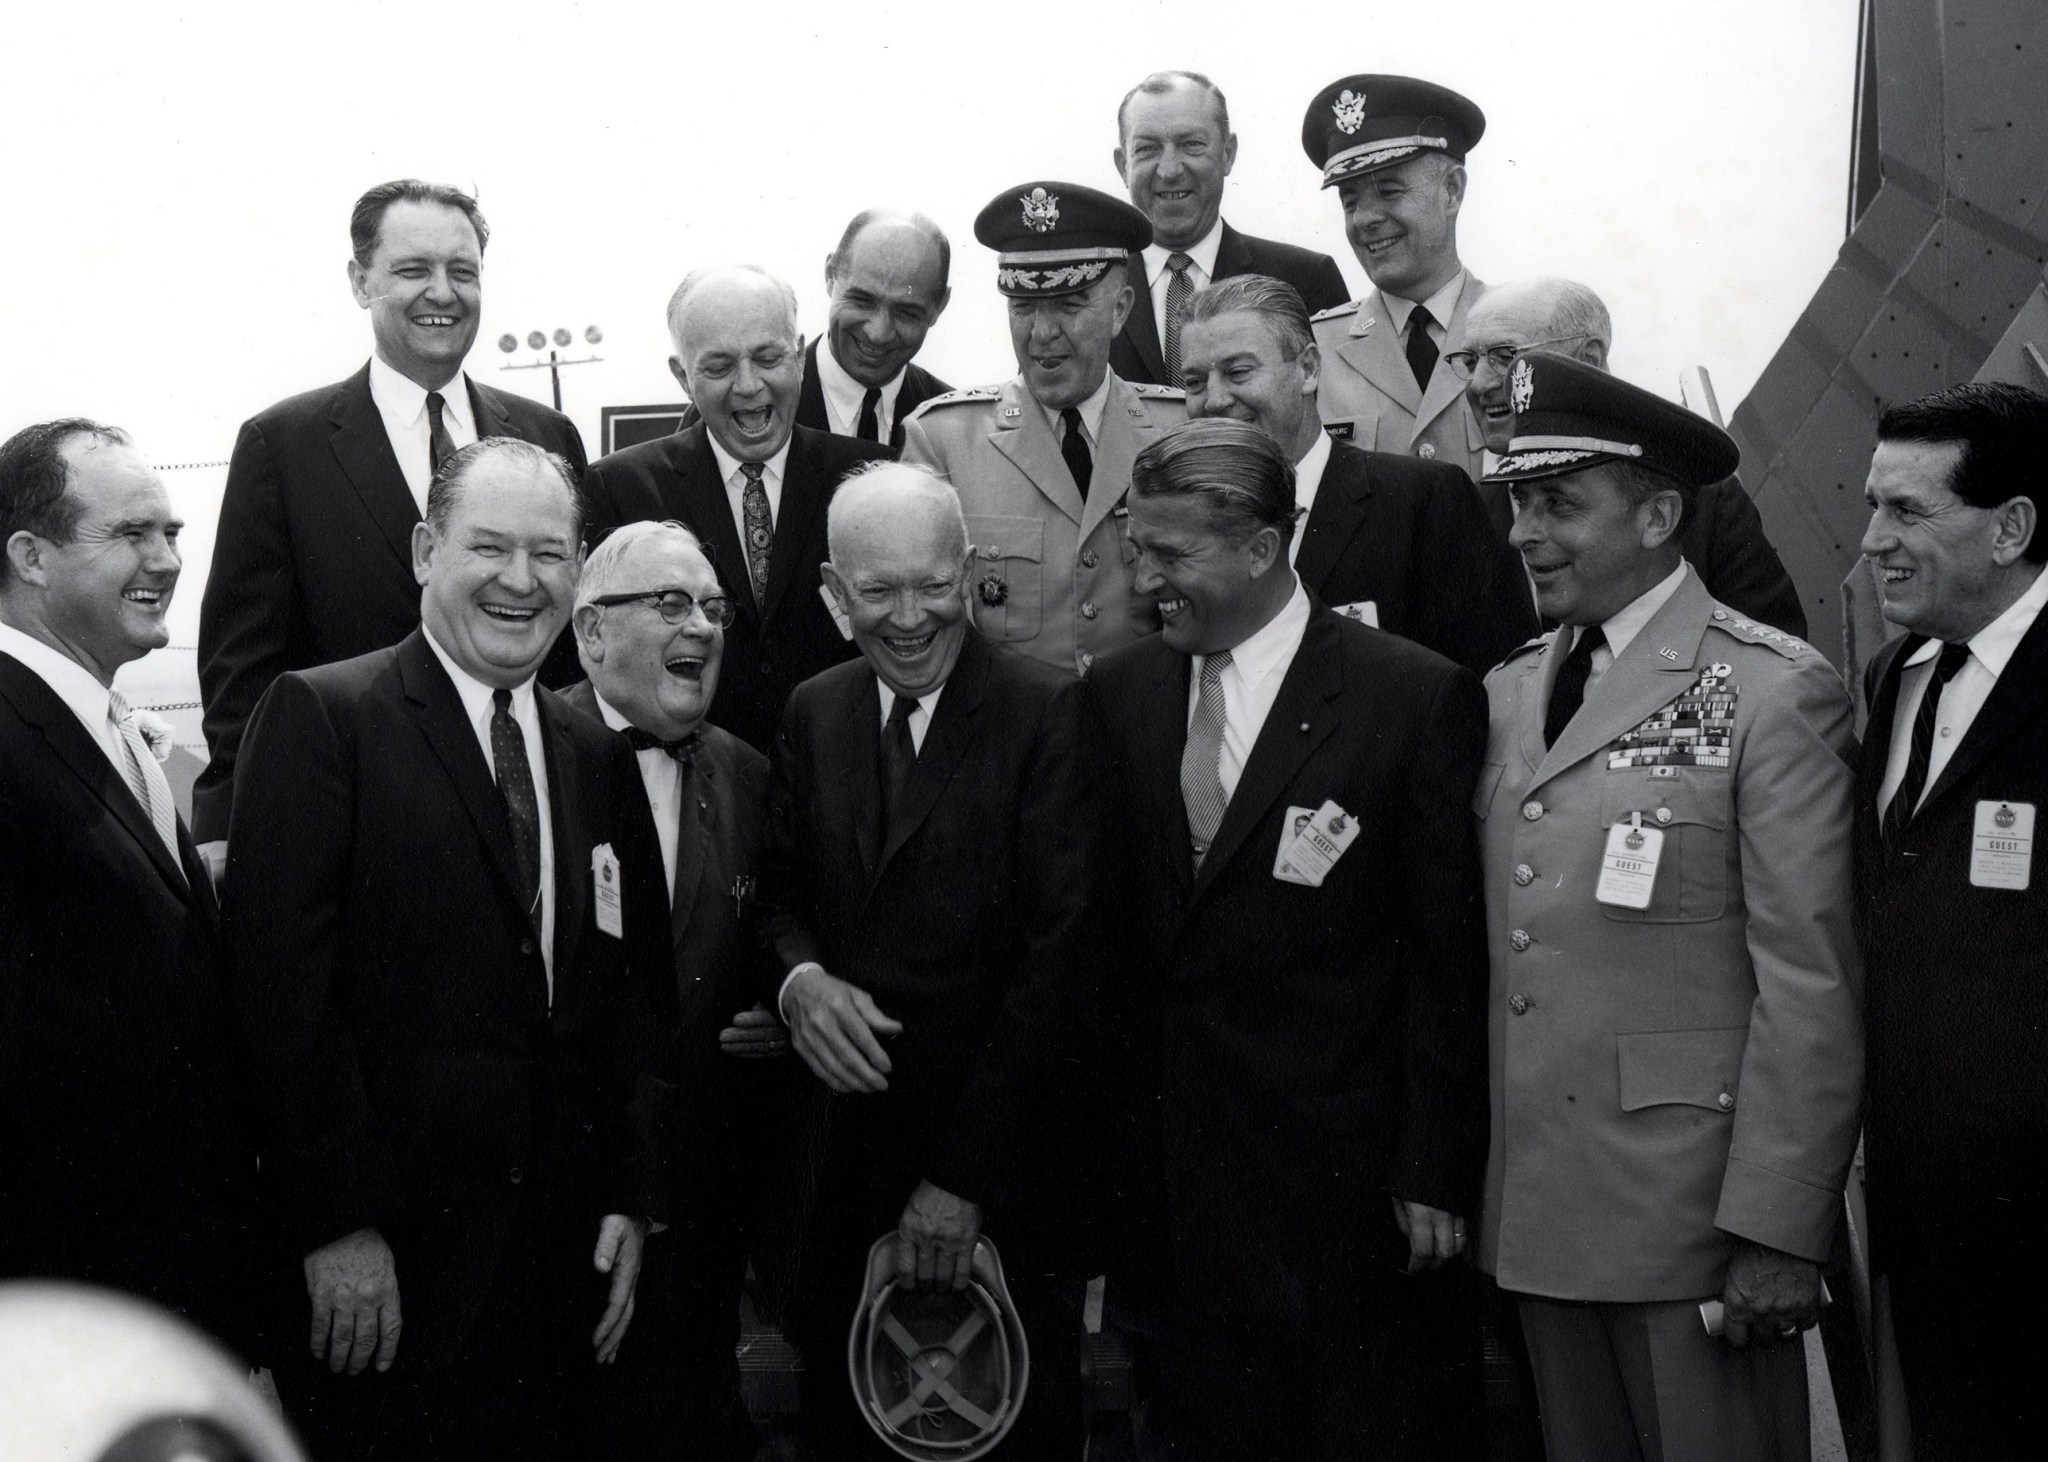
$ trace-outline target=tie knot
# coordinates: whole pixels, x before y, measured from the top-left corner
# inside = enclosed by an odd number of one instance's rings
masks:
[[[1417,305],[1411,313],[1409,325],[1409,333],[1424,332],[1435,323],[1433,316],[1427,307],[1423,305]]]
[[[1232,652],[1228,649],[1205,655],[1201,677],[1202,684],[1215,684],[1219,682],[1222,671],[1232,663]]]
[[[1064,432],[1070,436],[1082,432],[1083,428],[1082,420],[1078,409],[1071,406],[1062,410],[1060,414],[1060,419]]]
[[[438,415],[444,408],[446,400],[439,391],[432,391],[426,394],[426,405],[431,412]]]
[[[1583,629],[1573,647],[1570,657],[1590,660],[1592,653],[1606,645],[1604,627],[1600,625],[1592,625]]]
[[[1969,658],[1970,652],[1968,643],[1945,643],[1936,661],[1934,674],[1936,683],[1944,685],[1960,671]]]
[[[916,698],[897,693],[893,701],[889,718],[890,725],[907,725],[912,714],[918,709],[919,703]]]
[[[741,471],[751,485],[761,483],[766,465],[760,462],[744,462],[739,465]]]
[[[108,695],[109,717],[116,725],[128,721],[132,716],[133,712],[123,696],[117,691],[110,690]]]
[[[630,725],[622,729],[635,753],[657,749],[680,764],[687,765],[692,761],[700,739],[700,732],[694,731],[673,740],[663,739],[639,727]]]
[[[1183,252],[1175,251],[1170,253],[1166,261],[1166,267],[1171,271],[1177,274],[1185,272],[1193,262],[1190,256]]]
[[[510,689],[498,688],[493,691],[493,703],[498,714],[505,714],[509,712],[512,698]]]

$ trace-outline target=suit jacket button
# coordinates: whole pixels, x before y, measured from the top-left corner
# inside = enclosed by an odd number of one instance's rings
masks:
[[[1092,569],[1098,565],[1098,556],[1093,549],[1083,551],[1080,557],[1081,564],[1084,568]]]
[[[508,1179],[511,1184],[516,1185],[523,1183],[523,1170],[517,1166],[513,1166],[508,1173]]]
[[[1518,1016],[1526,1013],[1529,1007],[1529,1002],[1524,995],[1518,993],[1510,997],[1508,1004],[1511,1011]]]
[[[1517,929],[1511,932],[1509,940],[1511,947],[1517,952],[1525,952],[1533,942],[1532,937],[1526,930]]]
[[[759,670],[764,676],[773,674],[775,668],[772,662],[765,660],[759,662]]]
[[[536,944],[531,938],[522,940],[520,947],[520,954],[527,956],[532,956],[536,951]]]
[[[1526,863],[1517,865],[1513,872],[1514,882],[1519,886],[1526,886],[1534,880],[1534,870]]]
[[[1084,601],[1080,606],[1080,612],[1083,618],[1091,620],[1095,619],[1099,612],[1096,606],[1090,601]]]
[[[1540,819],[1544,812],[1543,805],[1538,801],[1532,800],[1525,803],[1521,809],[1523,817],[1527,820],[1533,822]]]
[[[1433,459],[1436,454],[1436,450],[1433,444],[1424,441],[1418,448],[1418,456],[1425,460]]]

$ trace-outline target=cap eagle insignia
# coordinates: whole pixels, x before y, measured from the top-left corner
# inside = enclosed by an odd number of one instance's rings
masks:
[[[1528,410],[1533,397],[1533,371],[1528,360],[1517,359],[1511,371],[1510,378],[1511,409],[1518,415]]]
[[[1049,195],[1043,187],[1034,187],[1029,194],[1021,197],[1023,222],[1036,233],[1049,233],[1060,219],[1058,195]]]
[[[1366,98],[1363,93],[1354,94],[1351,90],[1345,89],[1332,102],[1337,128],[1347,136],[1357,133],[1365,118]]]

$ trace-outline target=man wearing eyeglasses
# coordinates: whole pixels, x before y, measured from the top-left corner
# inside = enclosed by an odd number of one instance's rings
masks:
[[[1485,471],[1491,472],[1514,433],[1514,407],[1507,378],[1519,351],[1549,349],[1605,371],[1613,336],[1608,310],[1597,294],[1578,281],[1540,278],[1494,286],[1472,307],[1445,361],[1464,384],[1465,403],[1486,447]],[[1799,637],[1806,635],[1806,620],[1796,587],[1765,534],[1759,514],[1738,477],[1732,475],[1702,489],[1680,528],[1681,550],[1712,596],[1745,616]],[[1480,494],[1499,537],[1505,539],[1514,516],[1502,483],[1481,481]]]
[[[1101,949],[1089,930],[1099,755],[1084,738],[1079,683],[1070,673],[985,639],[968,620],[968,534],[955,491],[923,467],[889,464],[850,476],[830,505],[827,579],[864,659],[833,668],[795,690],[776,740],[761,883],[763,937],[794,1046],[813,1074],[799,1128],[813,1133],[817,1211],[791,1307],[791,1330],[817,1383],[804,1399],[820,1428],[818,1455],[841,1459],[888,1457],[851,1404],[844,1361],[852,1300],[876,1235],[896,1231],[899,1279],[906,1284],[964,1287],[984,1228],[997,1248],[1033,1354],[1029,1402],[996,1456],[1029,1459],[1080,1455],[1079,1287],[1064,1248],[1073,1210],[1072,1084],[1079,1066],[1068,1045],[1090,1028],[1086,971]]]
[[[751,1459],[757,1443],[741,1399],[735,1349],[751,1225],[764,1189],[758,1125],[779,1111],[786,1063],[763,1064],[788,1050],[781,1025],[752,991],[753,883],[765,814],[768,760],[735,736],[705,720],[719,681],[726,631],[738,612],[693,533],[675,521],[641,521],[622,526],[590,553],[578,589],[574,623],[578,654],[588,679],[564,692],[564,702],[623,734],[633,746],[663,860],[682,1027],[673,1076],[690,1095],[690,1128],[676,1136],[708,1160],[688,1165],[705,1178],[681,1185],[688,1212],[680,1233],[651,1242],[642,1276],[642,1326],[607,1382],[617,1393],[603,1406],[621,1455],[656,1456],[662,1436],[687,1436],[705,1459]]]

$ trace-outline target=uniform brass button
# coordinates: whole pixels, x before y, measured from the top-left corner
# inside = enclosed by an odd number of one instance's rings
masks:
[[[1717,1105],[1723,1111],[1732,1111],[1736,1105],[1736,1101],[1732,1094],[1723,1091],[1717,1098]]]
[[[509,1170],[508,1179],[511,1184],[516,1185],[523,1183],[523,1172],[520,1167],[514,1166]]]
[[[1425,442],[1418,447],[1418,456],[1425,460],[1433,459],[1436,454],[1436,450],[1433,444]]]
[[[1543,815],[1544,810],[1543,806],[1539,801],[1531,800],[1522,805],[1522,815],[1525,819],[1532,822],[1540,819]]]
[[[1511,1012],[1519,1016],[1527,1013],[1529,1002],[1525,996],[1519,993],[1512,996],[1508,1002]]]
[[[1519,864],[1513,871],[1513,879],[1518,886],[1527,886],[1535,877],[1534,871],[1528,864]]]
[[[1656,822],[1661,825],[1669,824],[1674,816],[1668,807],[1659,807],[1654,814]]]
[[[1093,549],[1083,551],[1080,557],[1080,562],[1084,568],[1093,569],[1098,565],[1098,556]]]
[[[1527,950],[1533,942],[1532,937],[1526,930],[1517,929],[1511,932],[1510,939],[1511,947],[1517,952],[1522,952]]]
[[[1717,621],[1726,621],[1729,617],[1726,611],[1717,609],[1712,612],[1712,618]]]
[[[1098,614],[1098,609],[1093,603],[1084,601],[1079,608],[1084,619],[1094,620]]]

